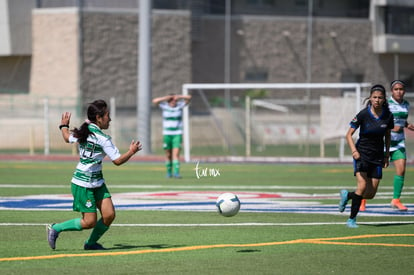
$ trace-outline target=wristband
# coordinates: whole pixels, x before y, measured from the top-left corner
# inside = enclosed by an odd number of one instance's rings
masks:
[[[65,124],[63,124],[59,126],[59,130],[61,130],[63,128],[69,128],[69,125]]]

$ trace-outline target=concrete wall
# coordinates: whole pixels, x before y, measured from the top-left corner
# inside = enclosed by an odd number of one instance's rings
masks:
[[[98,95],[104,98],[116,97],[118,106],[135,110],[137,89],[137,34],[138,23],[136,12],[129,12],[109,13],[90,10],[83,13],[83,65],[82,82],[83,102],[89,102]],[[186,11],[181,13],[154,13],[152,23],[152,92],[154,96],[173,92],[181,93],[181,84],[191,82],[191,58],[190,25],[189,15]]]
[[[255,69],[268,72],[267,82],[276,83],[307,82],[307,23],[306,18],[289,17],[272,17],[242,16],[233,20],[231,57],[232,61],[231,74],[232,82],[246,82],[246,73]],[[386,70],[381,64],[381,56],[372,52],[372,45],[371,24],[369,20],[358,19],[350,20],[314,18],[312,45],[312,82],[342,82],[345,74],[360,74],[364,78],[360,80],[366,82],[389,81]],[[196,44],[193,49],[193,56],[200,57],[195,60],[195,82],[211,82],[223,79],[224,56],[224,36],[223,23],[220,18],[206,17],[203,22],[203,36],[200,43]],[[202,69],[209,73],[201,74]]]
[[[119,131],[120,143],[127,142],[136,135],[137,51],[137,11],[121,11],[85,10],[81,18],[75,8],[34,10],[33,15],[33,47],[30,94],[34,97],[74,98],[83,105],[94,99],[116,97],[117,111],[130,110],[128,118],[123,112],[120,122],[116,122],[116,131]],[[201,18],[200,35],[193,41],[191,35],[191,15],[186,12],[169,13],[157,11],[152,15],[152,97],[180,91],[182,83],[197,82],[224,82],[224,17],[205,16]],[[246,72],[256,69],[268,72],[268,82],[306,82],[307,55],[306,51],[307,23],[305,18],[293,17],[271,17],[241,16],[233,18],[232,25],[231,76],[233,82],[246,82]],[[387,84],[393,77],[392,56],[372,53],[372,30],[370,21],[361,19],[350,20],[314,18],[312,62],[312,82],[341,82],[349,75],[361,75],[360,81]],[[211,117],[205,116],[191,121],[192,144],[199,143],[222,142],[212,137],[218,135],[214,125],[206,132],[204,126],[211,123]],[[160,113],[153,113],[153,148],[160,145]],[[412,54],[401,58],[401,67],[409,70],[413,60]],[[201,104],[198,93],[194,93],[194,100],[189,110],[195,113]],[[231,129],[232,118],[221,113],[219,118],[226,122],[225,129]],[[242,142],[243,137],[235,129],[232,135]],[[60,134],[53,125],[54,136]],[[81,21],[82,32],[77,31]],[[77,121],[82,121],[82,114]]]
[[[19,55],[31,55],[31,11],[36,5],[36,1],[32,0],[0,0],[0,56]]]
[[[78,74],[79,70],[78,45],[78,18],[76,9],[72,8],[64,9],[40,9],[34,10],[32,24],[33,28],[32,33],[32,40],[33,44],[32,51],[32,63],[30,85],[30,92],[32,96],[69,97],[78,97],[78,92],[79,78]]]
[[[80,24],[77,9],[46,9],[36,10],[33,14],[33,63],[32,68],[31,91],[32,95],[42,95],[69,97],[80,97],[80,102],[87,104],[98,97],[108,100],[112,97],[116,97],[118,106],[128,109],[135,109],[137,89],[137,31],[138,25],[136,11],[124,11],[112,12],[93,10],[85,10],[82,15]],[[182,83],[191,82],[191,63],[190,22],[188,13],[177,13],[173,14],[155,13],[153,17],[152,32],[153,41],[152,46],[152,88],[154,96],[173,92],[180,93]],[[82,25],[82,31],[78,33],[78,24]],[[82,92],[77,92],[79,84]],[[81,40],[81,49],[77,46]]]
[[[78,84],[81,88],[80,102],[89,102],[97,97],[108,99],[115,96],[120,107],[127,109],[135,109],[137,88],[137,20],[136,11],[120,11],[84,10],[82,17],[82,32],[78,33],[78,14],[76,9],[43,9],[33,12],[33,51],[31,93],[40,95],[57,93],[67,96],[78,96]],[[180,91],[183,83],[196,82],[201,83],[224,82],[224,21],[222,16],[206,16],[201,18],[200,34],[196,40],[191,39],[191,18],[188,12],[158,12],[152,14],[152,97]],[[231,54],[231,82],[249,82],[247,75],[255,70],[266,73],[265,82],[307,82],[307,18],[295,17],[240,16],[232,19]],[[375,54],[372,49],[372,26],[368,19],[344,19],[314,18],[312,39],[311,82],[330,82],[357,81],[387,84],[394,78],[392,54]],[[409,66],[414,60],[414,55],[405,55],[400,60],[401,75],[409,75],[412,71]],[[81,48],[77,49],[78,39],[82,40]],[[81,80],[77,79],[80,70]],[[197,97],[193,105],[197,106]]]

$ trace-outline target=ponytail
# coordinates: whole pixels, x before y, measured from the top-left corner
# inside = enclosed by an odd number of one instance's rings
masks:
[[[87,111],[87,118],[83,124],[81,125],[79,129],[75,128],[73,131],[74,136],[77,138],[79,143],[84,143],[86,142],[89,135],[94,135],[89,129],[89,127],[88,127],[90,123],[96,123],[96,117],[103,117],[107,111],[107,105],[105,101],[103,100],[95,100],[95,101],[89,104]]]

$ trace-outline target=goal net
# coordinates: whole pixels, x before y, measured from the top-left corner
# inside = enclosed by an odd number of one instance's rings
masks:
[[[183,143],[184,161],[189,162],[195,160],[199,156],[210,156],[246,160],[252,159],[267,160],[288,160],[294,158],[302,159],[309,158],[315,161],[325,158],[343,159],[345,154],[344,141],[345,134],[353,115],[361,109],[361,97],[369,83],[244,83],[212,84],[183,84],[182,89],[183,96],[192,93],[193,97],[191,117],[189,108],[184,108],[183,119],[184,126]],[[192,110],[201,108],[205,110],[202,115]]]

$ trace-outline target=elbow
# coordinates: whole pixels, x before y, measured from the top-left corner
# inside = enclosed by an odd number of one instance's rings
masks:
[[[119,166],[123,164],[123,162],[122,162],[117,159],[117,160],[112,161],[114,165]]]

